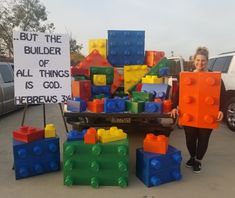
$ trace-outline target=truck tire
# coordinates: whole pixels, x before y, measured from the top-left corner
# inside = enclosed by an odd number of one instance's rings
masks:
[[[233,98],[230,98],[225,107],[225,120],[228,127],[228,128],[234,132],[235,132],[235,97],[231,97]]]

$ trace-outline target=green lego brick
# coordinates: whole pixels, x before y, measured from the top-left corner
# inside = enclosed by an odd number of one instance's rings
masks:
[[[82,141],[64,142],[64,150],[63,154],[64,158],[64,184],[68,186],[73,185],[90,185],[93,187],[97,187],[101,185],[117,185],[125,188],[128,184],[128,165],[129,151],[128,140],[127,139],[103,144],[102,143],[92,144],[86,144]]]
[[[143,101],[137,101],[139,102],[131,101],[126,101],[127,111],[130,112],[135,113],[139,113],[144,111],[144,106],[145,102]]]
[[[132,94],[133,101],[137,102],[138,101],[146,101],[144,102],[149,101],[153,101],[153,95],[152,93],[142,92],[133,91]]]
[[[169,60],[166,58],[162,58],[160,62],[156,65],[150,69],[150,71],[146,74],[149,75],[157,75],[159,78],[159,69],[165,67],[169,67]]]
[[[113,83],[114,74],[114,70],[113,67],[90,67],[90,74],[92,81],[93,79],[93,75],[96,74],[101,74],[106,75],[106,83],[110,85],[111,84]]]

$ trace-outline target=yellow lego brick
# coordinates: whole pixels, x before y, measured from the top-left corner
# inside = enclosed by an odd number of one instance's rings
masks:
[[[57,137],[56,136],[56,130],[54,125],[52,124],[47,124],[44,130],[44,134],[45,138]]]
[[[90,39],[89,42],[89,53],[91,53],[94,49],[95,51],[95,49],[99,51],[99,53],[103,56],[101,57],[107,58],[107,39]]]
[[[146,76],[142,78],[142,83],[149,84],[159,84],[163,83],[163,82],[162,78],[158,78],[157,76],[146,75]]]
[[[127,134],[125,132],[124,133],[122,129],[118,129],[117,127],[110,127],[110,129],[108,130],[102,129],[98,129],[97,133],[98,137],[98,140],[103,143],[106,143],[120,140],[125,139],[127,138]]]
[[[93,84],[97,86],[102,86],[106,85],[106,75],[102,75],[98,74],[100,75],[93,75]]]
[[[124,89],[125,93],[128,93],[128,89],[129,89],[136,84],[137,84],[137,82],[141,80],[144,75],[148,72],[148,68],[147,65],[127,65],[129,66],[124,66]]]

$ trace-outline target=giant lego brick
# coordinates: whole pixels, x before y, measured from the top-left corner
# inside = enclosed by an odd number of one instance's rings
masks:
[[[152,93],[154,98],[159,98],[164,99],[168,98],[169,92],[169,85],[167,84],[142,84],[142,86],[141,91],[143,92]]]
[[[147,112],[151,113],[153,112],[160,113],[158,114],[162,113],[162,108],[163,110],[162,105],[163,107],[162,102],[145,102],[144,111]]]
[[[175,148],[169,145],[167,153],[165,155],[152,153],[148,152],[144,152],[142,148],[137,149],[136,152],[136,175],[145,185],[149,187],[153,186],[157,186],[168,182],[180,180],[182,177],[180,169],[181,161],[182,161],[181,152]]]
[[[135,85],[139,82],[141,82],[142,77],[148,72],[148,67],[145,65],[133,65],[129,66],[125,65],[124,68],[124,89],[125,93],[128,93],[128,91],[131,87]]]
[[[83,141],[65,142],[63,146],[63,162],[64,184],[68,186],[75,185],[90,185],[95,188],[103,185],[106,186],[117,186],[126,187],[128,184],[128,164],[129,152],[128,139],[107,143],[86,144],[85,145]]]
[[[84,100],[86,100],[86,101],[90,99],[91,95],[91,81],[89,80],[83,80],[77,81],[73,80],[72,83],[72,93],[73,97],[79,97]]]
[[[163,113],[167,113],[171,111],[172,110],[172,106],[173,104],[171,100],[169,99],[165,100],[163,100]]]
[[[87,108],[89,111],[99,113],[104,111],[104,100],[102,99],[94,99],[93,101],[89,101],[88,104]]]
[[[55,124],[47,124],[44,130],[44,137],[47,138],[56,137],[56,129],[54,125]]]
[[[144,54],[145,36],[145,32],[143,31],[129,31],[113,30],[109,30],[108,33],[108,59],[111,64],[115,66],[134,65],[139,65],[144,63]]]
[[[161,154],[166,154],[167,150],[168,150],[168,146],[169,138],[163,135],[155,135],[151,133],[147,133],[143,143],[143,148],[145,152],[151,152]]]
[[[71,66],[70,68],[71,72],[71,76],[75,77],[76,76],[84,76],[82,77],[87,76],[89,75],[89,71],[87,69],[76,67],[78,66]]]
[[[103,58],[97,50],[93,50],[88,56],[79,63],[80,64],[75,66],[78,67],[81,69],[85,70],[85,72],[84,72],[87,77],[91,76],[90,75],[90,67],[93,66],[99,67],[100,66],[111,66],[111,65],[108,61],[107,59]]]
[[[107,56],[107,39],[90,39],[89,42],[89,52],[90,54],[93,50],[97,50],[103,58],[106,58]]]
[[[85,135],[87,130],[85,129],[81,131],[78,131],[74,129],[72,130],[70,130],[67,134],[67,141],[73,141],[82,140],[84,139],[84,135]]]
[[[146,101],[144,102],[149,101],[153,101],[153,94],[151,93],[145,92],[141,92],[133,91],[132,93],[132,97],[133,101]]]
[[[163,83],[163,79],[161,78],[156,77],[158,76],[147,75],[146,76],[142,78],[142,83],[145,84],[159,84]]]
[[[20,179],[33,176],[60,170],[60,156],[59,139],[60,138],[57,137],[53,138],[48,138],[29,143],[24,143],[17,141],[13,140],[13,149],[14,161],[15,175],[16,179]]]
[[[124,112],[126,109],[126,104],[124,99],[120,98],[115,99],[115,98],[108,98],[104,99],[104,111],[105,113],[109,113]]]
[[[179,108],[180,112],[179,123],[181,125],[196,127],[203,128],[218,128],[218,122],[216,121],[219,109],[220,99],[221,74],[222,73],[216,72],[182,72],[180,75],[180,88],[179,93],[180,97],[179,102]]]
[[[121,129],[119,129],[116,127],[110,127],[110,129],[108,130],[104,130],[106,129],[101,128],[97,130],[98,140],[103,143],[106,143],[120,140],[125,139],[127,138],[127,134]]]
[[[102,74],[106,76],[106,81],[108,85],[109,83],[109,85],[113,83],[114,73],[114,68],[112,67],[90,67],[90,71],[91,79],[93,79],[92,77],[93,75]]]
[[[110,97],[111,93],[111,87],[110,85],[100,86],[96,86],[92,85],[91,88],[91,92],[93,97],[97,95],[103,94],[105,97]]]
[[[13,137],[15,140],[28,143],[28,142],[32,142],[37,140],[45,138],[44,137],[44,129],[35,128],[35,127],[26,126],[22,126],[17,130],[13,131]]]
[[[145,64],[149,66],[150,67],[152,67],[156,65],[165,55],[166,54],[162,51],[145,51]]]
[[[143,101],[136,101],[138,102],[126,100],[126,107],[127,111],[133,113],[137,113],[144,112],[144,108],[145,102]]]

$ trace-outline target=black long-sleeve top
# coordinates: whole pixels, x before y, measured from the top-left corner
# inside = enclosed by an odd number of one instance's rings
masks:
[[[221,83],[220,98],[220,103],[219,110],[222,111],[224,107],[225,103],[225,94],[226,92],[224,83],[222,79],[221,78]],[[177,108],[177,107],[179,103],[179,85],[176,92],[176,93],[173,99],[173,108]],[[180,81],[179,75],[178,77],[178,81]]]

